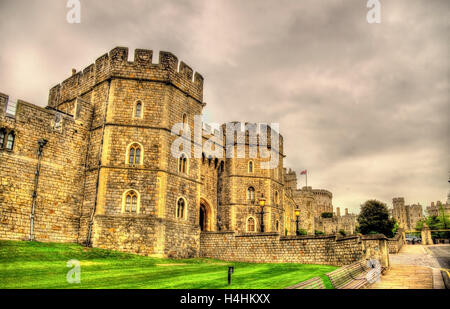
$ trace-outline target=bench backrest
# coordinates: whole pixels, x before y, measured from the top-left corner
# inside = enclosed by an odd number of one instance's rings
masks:
[[[345,266],[348,272],[349,272],[349,276],[353,278],[353,279],[358,277],[362,274],[366,272],[366,268],[365,270],[364,265],[362,262],[358,262]]]
[[[349,275],[346,266],[345,266],[326,274],[330,280],[333,286],[334,287],[338,289],[346,285],[353,280]]]
[[[287,289],[325,289],[325,286],[321,278],[319,277],[315,277],[290,287],[286,288]]]

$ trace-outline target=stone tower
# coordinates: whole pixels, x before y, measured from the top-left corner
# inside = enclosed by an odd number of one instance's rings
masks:
[[[223,197],[223,205],[221,205],[221,216],[224,220],[225,229],[243,232],[261,231],[261,208],[258,202],[264,198],[265,202],[263,222],[265,231],[280,232],[284,231],[283,204],[284,187],[283,182],[283,139],[279,134],[279,147],[272,146],[270,137],[278,133],[269,127],[261,125],[258,132],[257,124],[234,122],[221,125],[225,142],[227,136],[232,140],[227,142],[225,151],[226,155],[223,183],[224,192]],[[265,168],[270,158],[262,158],[260,144],[263,135],[268,137],[267,143],[268,147],[264,145],[265,149],[269,148],[270,156],[276,156],[278,164],[273,168]]]
[[[198,183],[200,175],[199,160],[189,159],[183,171],[179,170],[178,158],[171,155],[170,146],[177,136],[171,134],[171,128],[177,123],[185,123],[193,132],[194,115],[201,115],[203,106],[203,78],[183,62],[179,63],[177,57],[167,52],[160,52],[157,65],[152,62],[153,54],[151,50],[136,49],[133,62],[128,61],[128,48],[117,47],[99,58],[94,63],[50,90],[49,107],[68,112],[74,110],[77,99],[89,102],[93,108],[89,139],[90,146],[87,153],[85,193],[82,206],[79,238],[103,247],[114,246],[119,238],[126,237],[121,241],[121,246],[129,246],[132,251],[143,251],[156,255],[191,256],[198,246],[198,222],[199,188]],[[182,214],[177,214],[177,206],[179,202],[183,204]],[[187,158],[194,158],[192,151],[184,154]],[[140,242],[140,238],[147,238],[146,242]]]

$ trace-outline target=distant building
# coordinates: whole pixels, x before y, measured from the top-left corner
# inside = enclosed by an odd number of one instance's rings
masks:
[[[408,230],[414,230],[418,222],[424,218],[422,206],[418,202],[418,204],[409,205],[405,205],[405,201],[403,197],[393,198],[393,208],[391,213],[393,218],[397,220],[399,227]]]
[[[441,216],[443,211],[445,215],[450,215],[450,191],[448,194],[446,203],[444,204],[440,201],[435,202],[437,203],[431,202],[431,205],[426,208],[426,213],[427,211],[428,216]]]

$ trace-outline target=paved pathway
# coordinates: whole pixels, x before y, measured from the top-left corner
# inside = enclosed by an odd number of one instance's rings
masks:
[[[440,274],[440,266],[438,261],[436,258],[429,254],[430,252],[420,245],[404,245],[399,254],[389,254],[391,268],[382,276],[380,281],[372,285],[368,288],[375,289],[434,289],[444,288],[442,278]]]

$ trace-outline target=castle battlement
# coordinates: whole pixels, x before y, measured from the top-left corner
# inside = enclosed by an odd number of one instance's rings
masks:
[[[192,97],[200,103],[202,103],[203,97],[203,79],[202,75],[196,72],[183,61],[179,62],[177,57],[169,52],[161,51],[159,54],[159,63],[153,64],[153,51],[144,49],[136,49],[134,53],[134,61],[128,61],[128,48],[124,47],[117,47],[98,58],[95,63],[88,66],[81,71],[75,73],[61,83],[50,89],[49,96],[48,105],[52,107],[56,107],[60,104],[74,99],[79,96],[87,92],[95,85],[112,78],[134,79],[145,81],[157,81],[170,84]]]
[[[323,189],[314,189],[312,190],[314,194],[318,195],[322,195],[327,196],[330,198],[332,198],[332,193],[330,191]]]
[[[404,197],[395,197],[397,198],[393,198],[393,204],[394,206],[400,204],[400,205],[404,205],[405,202]]]
[[[261,145],[266,146],[279,153],[283,155],[283,136],[278,132],[266,124],[249,123],[249,122],[232,121],[227,123],[222,124],[221,128],[223,133],[224,141],[227,137],[227,125],[232,127],[231,128],[235,131],[234,136],[234,145],[242,145],[257,146]],[[278,145],[279,149],[272,149],[272,136],[276,136],[274,135],[278,135]],[[261,134],[266,130],[267,134]]]

